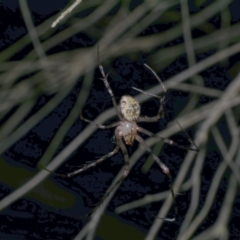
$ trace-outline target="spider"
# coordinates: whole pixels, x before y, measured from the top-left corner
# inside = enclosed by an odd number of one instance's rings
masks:
[[[82,112],[80,115],[80,119],[91,124],[92,124],[101,129],[115,128],[114,134],[115,140],[116,145],[114,149],[110,152],[91,163],[83,165],[81,168],[69,173],[65,174],[53,173],[59,176],[66,177],[71,177],[82,172],[87,170],[93,167],[116,154],[121,148],[124,158],[124,171],[122,176],[117,182],[105,195],[102,200],[102,201],[108,197],[114,188],[117,184],[122,182],[129,174],[129,157],[126,146],[132,146],[134,143],[136,141],[140,143],[146,151],[150,153],[163,172],[163,173],[167,175],[169,179],[169,186],[174,204],[175,202],[175,195],[173,191],[172,184],[172,177],[168,167],[162,162],[158,156],[154,154],[150,148],[145,142],[142,137],[138,133],[140,132],[145,134],[145,135],[159,139],[170,145],[174,145],[178,147],[183,149],[188,150],[198,151],[198,149],[187,134],[189,140],[194,147],[195,148],[187,147],[178,144],[172,140],[161,137],[141,127],[136,123],[141,122],[156,122],[165,116],[163,105],[164,105],[165,98],[167,91],[161,80],[151,67],[146,64],[143,65],[151,71],[158,81],[162,87],[164,94],[161,96],[154,95],[137,88],[133,87],[133,89],[148,95],[158,98],[160,101],[160,106],[157,115],[153,117],[140,116],[140,111],[141,107],[137,100],[133,97],[129,95],[125,95],[121,97],[120,102],[120,112],[116,102],[115,97],[112,90],[110,86],[106,75],[100,61],[99,52],[98,53],[98,66],[101,73],[103,82],[112,100],[113,105],[120,121],[113,123],[109,125],[104,125],[98,124],[82,116]],[[163,220],[170,221],[174,220],[165,219]],[[176,207],[174,212],[177,212]]]

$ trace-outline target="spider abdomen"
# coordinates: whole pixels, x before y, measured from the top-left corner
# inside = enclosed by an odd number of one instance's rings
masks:
[[[133,98],[133,97],[129,95],[126,95],[121,98],[120,103],[121,114],[123,115],[124,119],[126,119],[128,121],[136,121],[138,118],[140,114],[140,106],[137,100]]]
[[[118,136],[123,138],[126,145],[128,145],[132,146],[134,142],[136,135],[137,135],[138,127],[136,123],[137,122],[131,121],[122,121],[120,125],[116,128],[115,133]]]

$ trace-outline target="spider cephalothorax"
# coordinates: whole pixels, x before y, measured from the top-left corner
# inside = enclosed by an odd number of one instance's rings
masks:
[[[111,157],[115,154],[121,149],[124,157],[124,171],[122,177],[116,182],[118,183],[124,180],[129,172],[129,158],[127,150],[125,144],[131,146],[132,146],[135,140],[141,144],[146,151],[148,151],[164,173],[168,176],[170,183],[170,188],[174,202],[175,200],[175,196],[172,187],[172,177],[168,168],[152,151],[147,145],[144,140],[138,133],[140,132],[152,137],[159,139],[170,145],[174,145],[180,148],[188,150],[192,150],[197,151],[197,147],[194,145],[195,148],[191,148],[180,145],[169,139],[163,138],[150,132],[147,130],[137,125],[137,122],[157,122],[159,119],[164,117],[164,110],[163,106],[165,97],[167,91],[164,86],[162,82],[158,76],[148,65],[144,64],[154,75],[157,79],[162,87],[164,92],[163,96],[157,96],[143,91],[136,88],[134,89],[157,98],[160,99],[160,106],[157,115],[153,117],[140,116],[140,105],[136,99],[129,95],[124,95],[120,100],[120,112],[118,107],[112,90],[107,79],[107,78],[99,59],[99,69],[103,77],[102,79],[112,99],[112,102],[120,121],[114,123],[109,125],[101,125],[94,122],[85,118],[80,114],[81,120],[85,121],[98,127],[99,128],[103,129],[116,127],[115,132],[114,131],[116,146],[112,151],[98,159],[89,164],[86,164],[81,168],[70,173],[66,174],[56,174],[65,177],[70,177],[82,172],[90,168],[95,166],[100,163],[106,159]],[[103,200],[107,198],[115,186],[115,185],[104,196]],[[194,144],[190,139],[189,137],[190,142]]]
[[[137,134],[138,128],[138,127],[135,121],[121,121],[120,125],[116,128],[115,132],[115,136],[117,135],[118,137],[123,138],[126,145],[132,146],[135,140]]]

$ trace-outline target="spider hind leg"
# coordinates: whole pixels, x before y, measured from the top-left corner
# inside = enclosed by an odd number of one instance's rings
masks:
[[[151,68],[146,64],[144,64],[145,67],[149,69],[158,81],[160,84],[163,90],[163,92],[162,96],[158,96],[147,92],[137,88],[133,87],[135,90],[151,96],[154,97],[158,98],[160,101],[160,106],[157,115],[153,117],[141,116],[138,118],[137,122],[155,122],[159,120],[160,119],[165,117],[164,107],[163,107],[165,102],[165,98],[167,91],[163,83],[159,77],[153,69]]]
[[[199,150],[195,144],[184,130],[181,128],[183,132],[184,132],[188,139],[188,140],[192,145],[194,147],[189,147],[181,145],[177,143],[170,139],[166,138],[164,138],[145,129],[141,127],[138,127],[138,131],[143,133],[150,137],[152,137],[164,142],[167,144],[171,145],[184,150],[189,150],[193,151],[198,152]]]

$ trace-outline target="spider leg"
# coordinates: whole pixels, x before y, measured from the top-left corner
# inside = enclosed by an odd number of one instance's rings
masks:
[[[187,134],[188,139],[190,142],[194,147],[195,148],[189,147],[187,147],[179,144],[170,139],[164,138],[149,131],[141,127],[138,127],[138,131],[143,133],[151,137],[153,137],[166,143],[170,145],[175,146],[181,149],[194,151],[197,152],[200,150],[197,147],[188,135]],[[183,130],[182,127],[181,129]]]
[[[163,89],[163,93],[164,92],[162,96],[157,96],[153,94],[149,93],[146,92],[137,88],[132,88],[134,89],[148,95],[159,98],[160,100],[160,106],[157,115],[153,117],[149,117],[145,116],[144,117],[140,116],[137,121],[138,122],[155,122],[162,118],[164,118],[165,115],[163,106],[164,104],[164,102],[167,91],[164,85],[159,77],[153,69],[151,68],[146,64],[143,65],[150,70],[159,82]]]
[[[82,172],[87,170],[92,167],[94,167],[98,164],[102,162],[106,159],[111,157],[117,153],[119,150],[120,148],[117,144],[116,146],[113,151],[112,151],[98,159],[88,164],[83,165],[83,167],[72,172],[65,174],[56,173],[45,168],[44,169],[58,176],[65,177],[71,177]]]
[[[101,61],[99,51],[99,46],[98,48],[98,61],[99,69],[103,77],[103,79],[102,79],[106,88],[107,88],[108,92],[109,93],[112,100],[113,105],[117,114],[120,120],[121,119],[122,121],[123,117],[121,115],[121,113],[119,112],[115,97],[111,88],[108,81],[107,76],[104,71],[102,64],[101,66]]]
[[[167,92],[167,91],[164,85],[159,77],[156,73],[151,67],[146,64],[143,65],[150,70],[157,79],[161,85],[163,89],[164,93],[164,98],[165,96]]]
[[[173,182],[171,174],[168,167],[154,154],[150,148],[145,142],[139,135],[136,135],[136,138],[135,138],[144,148],[146,150],[151,154],[153,158],[160,167],[162,169],[163,173],[167,175],[169,179],[169,187],[172,195],[174,206],[175,204],[175,214],[179,213],[178,212],[178,208],[176,207],[175,200],[175,195],[173,189]],[[165,220],[167,220],[166,218]]]
[[[122,175],[116,182],[105,194],[97,205],[91,212],[92,213],[106,200],[115,189],[116,187],[122,183],[129,173],[129,156],[126,147],[123,142],[120,136],[116,133],[115,132],[117,143],[115,144],[120,147],[123,153],[124,157],[125,164],[124,169],[124,171]]]
[[[123,142],[121,138],[116,134],[117,144],[121,149],[123,153],[124,157],[124,170],[123,174],[112,187],[112,189],[111,187],[107,193],[106,193],[101,202],[103,202],[110,194],[115,188],[118,184],[119,184],[126,178],[129,173],[129,157],[126,147]]]
[[[81,113],[80,115],[80,119],[91,124],[96,126],[97,127],[101,129],[105,129],[112,128],[117,126],[121,123],[120,121],[107,125],[103,125],[96,123],[95,122],[90,120],[83,117]]]

